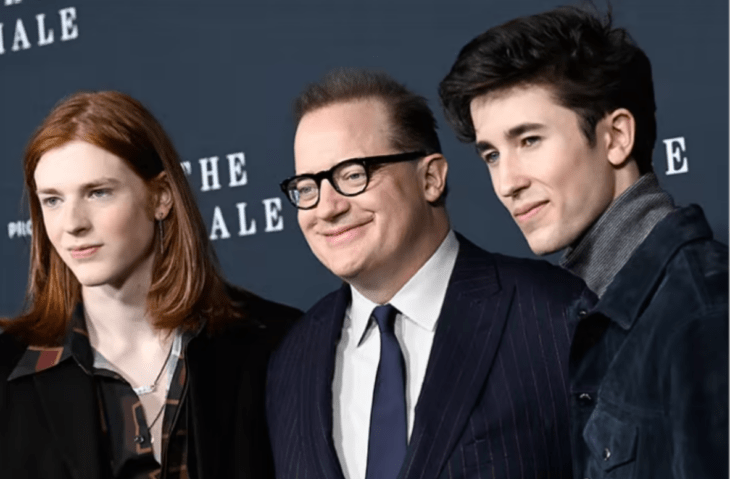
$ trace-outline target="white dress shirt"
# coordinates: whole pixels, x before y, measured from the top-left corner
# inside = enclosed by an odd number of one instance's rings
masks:
[[[333,398],[333,436],[335,448],[346,479],[365,479],[370,420],[374,386],[380,355],[380,336],[378,326],[369,318],[376,305],[351,286],[352,298],[345,315],[341,337],[337,347],[332,388]],[[389,303],[400,312],[396,317],[394,330],[404,357],[406,377],[407,430],[409,440],[412,432],[416,405],[425,374],[438,318],[457,256],[459,245],[454,232],[450,231],[438,249],[410,280],[396,293]]]

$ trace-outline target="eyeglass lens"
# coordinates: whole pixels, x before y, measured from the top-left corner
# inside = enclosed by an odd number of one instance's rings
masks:
[[[366,168],[361,163],[343,163],[335,168],[332,172],[331,177],[334,188],[340,193],[346,195],[354,195],[363,191],[368,183],[368,177]],[[319,197],[319,186],[314,178],[305,177],[292,180],[288,186],[289,196],[297,206],[306,208],[315,204]]]

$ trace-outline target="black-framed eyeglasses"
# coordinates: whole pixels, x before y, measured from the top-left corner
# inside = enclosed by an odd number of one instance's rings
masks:
[[[360,194],[366,190],[374,167],[385,164],[416,160],[428,155],[422,151],[350,159],[341,161],[328,170],[312,174],[303,174],[288,178],[280,183],[280,187],[292,204],[299,209],[311,209],[317,206],[320,198],[320,186],[323,179],[327,179],[336,191],[343,196],[352,197]]]

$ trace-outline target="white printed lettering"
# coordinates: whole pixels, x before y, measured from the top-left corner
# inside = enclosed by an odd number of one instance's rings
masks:
[[[22,20],[18,19],[16,23],[14,39],[13,44],[11,50],[15,52],[21,49],[25,50],[30,48],[32,46],[28,40],[27,36]]]
[[[227,154],[229,165],[229,170],[230,178],[229,187],[235,187],[245,185],[247,184],[247,175],[244,169],[245,163],[245,156],[243,152]]]
[[[201,169],[201,178],[202,184],[201,191],[217,190],[221,188],[218,175],[218,168],[217,164],[219,159],[216,155],[212,157],[200,159],[199,162]]]
[[[685,141],[684,137],[677,137],[663,140],[666,148],[667,164],[667,168],[666,175],[674,175],[688,172],[688,164],[687,157],[681,155],[685,150]]]
[[[43,46],[51,44],[54,42],[54,34],[53,29],[45,30],[45,14],[38,14],[36,16],[38,27],[38,45]]]
[[[222,214],[220,208],[216,205],[214,212],[211,228],[210,240],[216,240],[220,237],[222,239],[226,239],[230,238],[230,234],[227,228]]]
[[[266,222],[266,227],[264,231],[268,233],[269,232],[279,231],[283,230],[283,218],[281,215],[282,204],[280,198],[275,197],[262,200],[264,206]]]
[[[78,26],[74,22],[77,17],[75,6],[63,9],[59,10],[59,14],[61,21],[61,41],[66,41],[75,39],[79,36]]]
[[[238,203],[236,205],[238,209],[240,229],[238,235],[241,236],[246,236],[251,235],[256,233],[256,225],[255,220],[251,219],[250,225],[247,226],[246,209],[247,204],[244,202]]]

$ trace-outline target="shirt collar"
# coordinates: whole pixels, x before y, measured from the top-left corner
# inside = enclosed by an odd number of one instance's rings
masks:
[[[58,347],[49,347],[29,346],[23,354],[16,366],[8,377],[9,381],[50,369],[70,358],[74,359],[84,372],[91,375],[95,367],[104,367],[114,370],[104,358],[91,347],[85,319],[83,306],[80,302],[76,307],[69,322],[69,326],[62,345]],[[206,325],[206,318],[201,318],[196,328],[182,332],[175,332],[176,336],[180,336],[177,341],[177,355],[183,358],[182,353],[191,339],[199,335]]]
[[[450,230],[440,246],[428,260],[393,297],[389,303],[395,307],[404,316],[422,328],[434,332],[437,321],[459,250],[459,244],[454,232]],[[349,313],[353,334],[360,342],[364,336],[370,323],[370,317],[373,310],[377,305],[358,292],[356,288],[350,285],[352,296]]]
[[[84,318],[83,307],[79,302],[73,313],[62,345],[57,347],[51,347],[29,346],[21,357],[16,366],[8,377],[8,381],[47,370],[57,366],[70,358],[74,359],[85,372],[90,372],[93,364],[93,352],[89,340]]]

